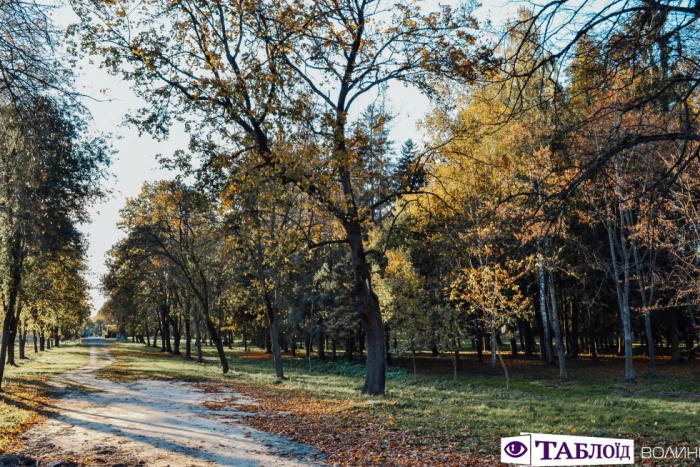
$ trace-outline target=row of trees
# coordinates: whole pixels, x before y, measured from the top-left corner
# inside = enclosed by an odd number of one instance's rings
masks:
[[[4,1],[0,2],[0,181],[0,310],[3,321],[0,354],[0,386],[6,364],[15,365],[17,342],[19,359],[26,358],[25,347],[28,336],[32,335],[35,353],[59,343],[61,337],[78,335],[89,315],[89,288],[86,278],[86,240],[76,227],[88,220],[87,209],[90,203],[102,195],[100,184],[109,155],[104,140],[87,138],[86,124],[70,93],[70,72],[54,59],[54,40],[57,34],[48,18],[49,8],[33,2]]]
[[[431,348],[453,353],[456,373],[463,340],[472,337],[478,350],[490,347],[495,366],[501,338],[510,336],[512,352],[537,353],[551,365],[558,361],[562,381],[568,378],[566,359],[588,351],[595,359],[599,347],[618,347],[626,362],[625,379],[634,380],[634,341],[639,340],[654,372],[655,349],[666,340],[679,360],[682,336],[689,353],[699,338],[694,309],[698,288],[696,221],[698,131],[697,2],[668,1],[555,2],[522,10],[492,44],[479,41],[472,11],[466,6],[425,11],[418,4],[384,0],[291,2],[181,1],[136,7],[136,2],[72,2],[82,21],[74,30],[86,52],[105,57],[105,65],[129,81],[150,106],[131,120],[144,130],[163,136],[174,118],[183,120],[193,135],[189,150],[164,161],[188,174],[183,178],[151,184],[122,211],[125,239],[114,247],[105,284],[113,312],[136,333],[156,327],[163,338],[179,340],[182,326],[189,346],[190,326],[206,330],[218,350],[224,373],[228,368],[223,346],[235,335],[255,334],[264,322],[277,376],[284,377],[281,352],[301,335],[350,351],[367,346],[366,393],[384,393],[387,350],[395,337],[408,352]],[[424,142],[406,142],[398,157],[389,136],[392,123],[391,97],[397,83],[419,87],[435,104],[422,123]]]

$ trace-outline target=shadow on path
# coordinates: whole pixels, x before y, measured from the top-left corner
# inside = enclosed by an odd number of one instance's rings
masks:
[[[280,466],[321,466],[318,453],[308,446],[292,442],[280,436],[256,431],[238,422],[235,418],[246,415],[235,411],[213,412],[202,406],[202,402],[222,400],[236,395],[229,392],[206,393],[187,383],[143,380],[132,384],[123,384],[96,378],[96,371],[115,362],[108,350],[110,341],[103,339],[84,339],[83,344],[90,347],[90,361],[86,366],[63,374],[51,382],[60,388],[60,394],[51,405],[44,406],[43,413],[48,419],[30,430],[22,451],[18,453],[43,462],[60,460],[73,461],[78,465],[92,465],[98,463],[110,465],[209,466],[213,465],[239,467]],[[22,405],[26,403],[19,395],[14,404]]]

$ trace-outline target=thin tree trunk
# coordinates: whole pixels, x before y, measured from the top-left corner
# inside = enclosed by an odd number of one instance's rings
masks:
[[[544,341],[543,343],[544,347],[544,352],[548,366],[554,364],[554,359],[551,344],[551,339],[548,315],[547,313],[546,298],[546,277],[543,258],[541,253],[538,252],[537,256],[538,260],[539,289],[540,299],[540,308]]]
[[[578,330],[579,326],[579,310],[578,306],[574,306],[573,297],[570,302],[571,312],[571,353],[572,357],[577,358],[579,355],[580,350],[579,345],[579,334]]]
[[[626,244],[624,229],[624,224],[619,233],[622,265],[618,263],[616,248],[615,244],[614,227],[610,225],[606,225],[608,233],[617,294],[623,328],[624,336],[625,370],[625,381],[632,382],[635,378],[633,363],[631,321],[629,305],[629,257]]]
[[[185,355],[186,359],[192,359],[191,352],[191,338],[192,340],[191,331],[191,318],[189,308],[188,309],[185,318]]]
[[[483,332],[480,325],[479,327],[478,325],[477,331],[476,338],[477,336],[476,342],[477,340],[477,351],[478,363],[483,364]]]
[[[491,357],[490,368],[492,371],[495,370],[496,365],[497,353],[497,348],[498,348],[496,336],[496,330],[494,327],[491,331],[490,341],[491,343]]]
[[[498,356],[502,365],[503,368],[506,381],[506,388],[509,392],[510,389],[509,376],[507,368],[500,352],[500,349],[498,349]]]
[[[632,240],[630,247],[632,251],[634,259],[637,276],[637,282],[640,293],[642,304],[644,311],[645,332],[647,341],[647,354],[649,358],[649,374],[655,374],[655,357],[652,326],[651,319],[651,313],[649,309],[650,301],[654,298],[651,296],[647,296],[644,279],[644,275],[641,258],[635,242]],[[653,275],[652,280],[650,295],[653,294]],[[628,219],[631,226],[631,214]]]
[[[558,355],[560,372],[560,381],[564,382],[568,380],[568,372],[566,362],[566,352],[563,343],[559,319],[555,285],[552,273],[550,271],[549,276],[550,301],[551,305],[550,310],[552,315],[551,320],[552,326],[554,330],[555,337]]]
[[[195,319],[196,342],[197,356],[197,361],[200,363],[204,362],[203,361],[202,348],[202,337],[200,327],[200,323],[199,319]]]
[[[3,326],[2,339],[0,343],[0,391],[2,388],[3,378],[11,330],[15,316],[15,310],[17,303],[17,295],[19,291],[19,287],[21,282],[21,277],[19,268],[15,266],[13,273],[13,280],[8,295],[8,305],[5,310],[5,318],[3,322]]]
[[[668,322],[669,328],[669,341],[671,348],[671,355],[670,364],[677,364],[681,362],[681,354],[679,344],[679,333],[678,333],[676,309],[672,309],[667,313],[669,318]]]
[[[169,320],[172,325],[173,331],[173,355],[181,355],[180,348],[181,335],[180,322],[180,318],[171,317]]]
[[[26,323],[25,323],[23,328],[20,328],[19,354],[19,358],[20,360],[27,359],[25,352],[26,339],[27,335]]]

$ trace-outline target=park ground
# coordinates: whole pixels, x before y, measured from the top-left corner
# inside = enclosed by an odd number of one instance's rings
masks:
[[[385,466],[496,465],[500,437],[516,435],[522,431],[593,436],[634,438],[637,446],[700,446],[700,364],[694,359],[673,367],[661,356],[654,376],[644,374],[646,359],[636,360],[637,383],[624,383],[623,359],[604,355],[596,366],[585,357],[569,360],[571,382],[557,383],[558,369],[544,367],[539,360],[507,359],[512,387],[507,392],[502,374],[477,363],[474,355],[466,354],[458,380],[452,381],[449,358],[418,357],[418,376],[414,378],[408,360],[398,359],[388,373],[387,394],[381,397],[360,395],[364,370],[359,363],[321,361],[303,355],[285,360],[288,381],[275,379],[270,356],[260,351],[227,350],[232,370],[225,376],[219,372],[213,348],[204,348],[205,363],[189,361],[140,344],[114,344],[104,349],[68,343],[35,356],[10,370],[0,402],[0,454],[18,459],[64,460],[66,465],[180,465],[179,456],[193,461],[188,465],[302,465]],[[689,459],[672,465],[690,465],[697,460]]]

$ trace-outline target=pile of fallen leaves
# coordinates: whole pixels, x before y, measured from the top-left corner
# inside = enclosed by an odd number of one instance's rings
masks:
[[[493,465],[497,462],[495,458],[469,452],[467,440],[459,437],[459,432],[425,436],[397,428],[390,411],[381,410],[383,404],[396,404],[391,400],[345,400],[308,394],[302,391],[277,386],[254,387],[237,384],[226,384],[228,388],[256,402],[251,404],[236,397],[203,404],[212,409],[235,408],[239,411],[261,415],[241,417],[241,422],[260,430],[277,434],[298,442],[310,445],[325,455],[325,463],[341,466],[464,466]],[[206,383],[201,389],[211,392],[219,392],[222,388]]]

